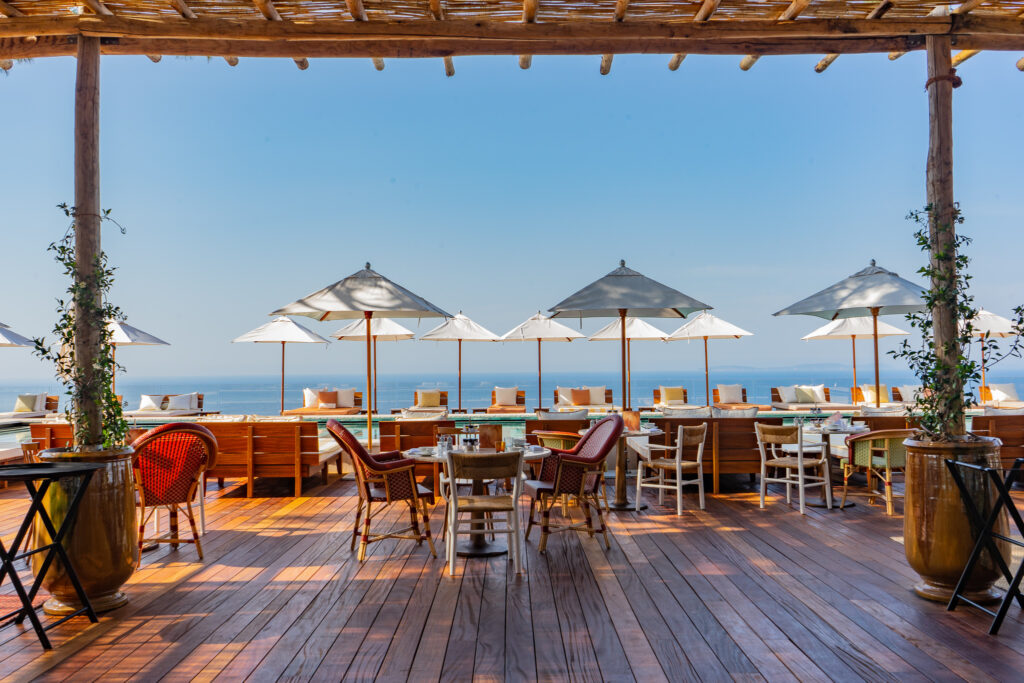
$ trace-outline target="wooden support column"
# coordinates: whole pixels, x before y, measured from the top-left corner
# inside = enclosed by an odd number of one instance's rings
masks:
[[[932,248],[930,265],[941,273],[940,278],[949,282],[956,276],[955,223],[956,208],[954,204],[952,142],[952,80],[951,39],[947,36],[930,36],[926,38],[929,116],[929,144],[927,160],[927,201],[931,208],[929,229]],[[937,305],[932,309],[934,350],[940,361],[953,369],[961,351],[957,343],[957,310],[955,305]],[[944,379],[951,388],[944,404],[954,407],[946,421],[954,434],[965,434],[963,411],[955,409],[963,402],[963,382],[952,369]],[[934,277],[931,283],[933,287],[942,284]]]
[[[101,224],[99,164],[99,116],[100,38],[79,35],[77,45],[77,69],[75,99],[75,258],[77,263],[74,277],[76,284],[94,280],[94,266],[101,249],[100,228]],[[101,339],[99,330],[81,317],[76,317],[74,332],[74,350],[77,366],[82,369],[82,376],[74,378],[87,384],[91,383],[95,365],[100,355]],[[82,445],[94,445],[102,442],[101,408],[98,396],[87,396],[73,409],[85,418],[89,428]]]

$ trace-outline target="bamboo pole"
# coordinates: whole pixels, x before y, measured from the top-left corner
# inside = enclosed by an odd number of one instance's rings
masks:
[[[462,378],[461,369],[462,354],[461,347],[462,339],[457,339],[458,355],[458,409],[461,413],[462,408],[461,401]]]
[[[75,97],[75,253],[76,267],[73,275],[76,285],[85,285],[91,290],[97,306],[102,304],[96,285],[93,269],[101,250],[100,225],[101,221],[99,160],[100,38],[79,36],[77,48],[77,67]],[[99,326],[104,322],[91,319],[87,316],[75,316],[73,349],[78,370],[73,381],[80,386],[92,384],[101,349],[101,336]],[[78,429],[76,429],[76,446],[101,444],[103,431],[101,406],[97,396],[89,396],[80,400],[74,409],[89,428],[82,436],[84,443],[78,443]]]
[[[541,354],[541,339],[537,338],[537,370],[538,392],[538,408],[542,408],[543,402],[543,398],[541,376],[541,363],[542,359]]]
[[[629,404],[631,402],[631,339],[627,338],[626,342],[627,382]]]
[[[881,400],[880,391],[879,358],[878,343],[878,320],[879,308],[874,306],[871,310],[873,326],[874,363],[875,377],[875,391],[876,407],[880,407]]]
[[[851,335],[852,346],[853,368],[853,387],[857,386],[856,356],[856,335]]]
[[[931,265],[939,274],[930,282],[933,289],[950,287],[956,275],[955,224],[956,208],[954,202],[952,156],[952,106],[953,74],[951,62],[951,40],[949,36],[930,36],[926,38],[927,60],[927,87],[929,110],[929,145],[926,170],[927,200],[931,210],[929,225],[931,249]],[[957,340],[958,313],[956,302],[939,302],[932,308],[933,324],[933,341],[937,358],[947,369],[940,381],[948,387],[948,395],[942,397],[943,422],[952,434],[963,434],[966,430],[963,407],[963,380],[956,371],[960,350]]]
[[[373,396],[372,407],[374,412],[379,412],[379,409],[377,393],[378,380],[377,373],[377,336],[373,335],[373,350],[372,354],[373,358]]]
[[[621,307],[618,311],[620,319],[621,362],[621,367],[622,397],[624,410],[629,410],[627,379],[627,363],[626,322],[626,317],[627,309]]]
[[[285,350],[286,342],[281,341],[281,373],[280,396],[280,413],[283,414],[284,410],[285,374]]]
[[[364,311],[366,330],[366,393],[367,431],[367,443],[368,449],[372,448],[373,442],[372,429],[373,411],[370,402],[372,395],[372,387],[371,376],[372,372],[371,359],[372,350],[371,331],[371,325],[372,311]]]
[[[709,372],[708,349],[708,338],[706,335],[703,339],[704,344],[705,366],[706,403],[706,406],[710,407],[711,403],[711,394],[709,386]]]

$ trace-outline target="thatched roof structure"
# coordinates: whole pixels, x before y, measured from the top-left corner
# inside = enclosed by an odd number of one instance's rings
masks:
[[[891,57],[924,47],[926,36],[950,36],[954,47],[963,50],[955,63],[981,50],[1024,50],[1024,0],[966,0],[960,3],[925,0],[483,0],[0,0],[0,60],[76,54],[77,35],[100,37],[102,54],[175,55],[223,56],[235,64],[238,57],[289,57],[305,68],[307,57],[365,57],[383,69],[383,58],[442,57],[451,74],[451,57],[462,55],[520,55],[520,65],[527,68],[533,54],[602,54],[602,71],[607,72],[614,53],[662,53],[673,56],[668,66],[677,68],[687,53],[748,55],[740,65],[749,69],[761,54],[829,54],[817,65],[820,72],[842,53],[889,52]]]

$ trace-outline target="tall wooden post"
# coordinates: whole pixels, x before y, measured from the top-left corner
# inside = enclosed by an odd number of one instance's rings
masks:
[[[627,382],[627,362],[626,321],[627,309],[621,308],[618,311],[620,319],[621,364],[621,377],[623,409],[630,410]]]
[[[940,273],[931,283],[932,287],[950,285],[956,276],[955,229],[955,212],[952,165],[952,106],[953,74],[951,56],[951,39],[947,36],[928,36],[926,40],[928,85],[926,89],[929,103],[929,146],[927,160],[927,201],[931,208],[929,229],[931,242],[931,266]],[[932,308],[934,349],[939,360],[947,369],[944,384],[951,388],[940,409],[949,411],[945,421],[953,433],[965,434],[963,411],[963,382],[954,369],[961,351],[957,343],[957,310],[954,303],[940,304]]]
[[[74,277],[76,284],[88,283],[90,290],[96,294],[96,306],[101,304],[95,276],[95,266],[101,250],[100,228],[99,115],[100,38],[80,36],[78,38],[75,101],[75,251],[76,266]],[[96,321],[76,314],[74,332],[74,351],[79,374],[75,379],[76,383],[91,385],[101,347],[100,329]],[[81,435],[83,442],[75,445],[96,445],[102,442],[102,429],[100,396],[82,396],[74,410],[88,424],[88,431]]]

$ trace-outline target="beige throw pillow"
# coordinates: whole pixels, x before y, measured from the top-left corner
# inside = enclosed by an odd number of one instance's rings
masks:
[[[796,403],[813,403],[817,402],[815,393],[811,387],[797,386],[795,389]]]
[[[348,388],[346,389],[336,389],[337,397],[336,407],[342,408],[340,407],[348,408],[355,407],[355,388]]]
[[[310,388],[303,388],[303,408],[317,408],[319,403],[318,391]]]
[[[518,387],[501,387],[495,386],[495,404],[502,406],[513,406],[517,404],[517,400]]]
[[[742,385],[738,384],[726,385],[718,384],[717,387],[719,391],[719,403],[742,403]]]
[[[13,413],[20,413],[37,412],[35,408],[37,401],[37,394],[25,394],[17,396]]]
[[[417,392],[418,399],[416,405],[418,407],[430,408],[435,407],[440,407],[440,390],[421,390]]]
[[[590,405],[604,405],[606,402],[606,386],[587,386],[582,388],[589,390],[590,394],[590,398],[589,401]]]

